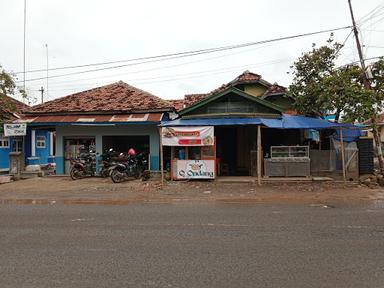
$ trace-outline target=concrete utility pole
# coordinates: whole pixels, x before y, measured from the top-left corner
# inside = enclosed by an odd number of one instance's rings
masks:
[[[356,27],[356,23],[354,17],[351,2],[351,0],[348,0],[349,7],[352,20],[354,35],[355,35],[356,43],[360,61],[361,67],[362,68],[364,85],[365,89],[370,90],[371,88],[370,82],[368,78],[366,73],[367,73],[363,55],[358,35],[358,31]],[[373,115],[371,118],[372,133],[374,138],[375,146],[376,144],[377,156],[381,173],[384,173],[384,160],[382,152],[381,138],[381,134],[378,128],[377,123],[376,115]]]
[[[48,95],[49,88],[48,84],[49,80],[49,64],[48,59],[49,61],[48,54],[48,44],[45,44],[46,50],[46,90],[47,100],[49,100],[49,93]]]
[[[26,88],[25,84],[26,72],[26,0],[24,0],[24,31],[23,44],[24,42],[23,49],[23,88],[25,94]],[[23,101],[24,103],[24,99],[25,100],[23,96]]]
[[[41,104],[43,104],[44,103],[43,98],[44,93],[44,89],[42,86],[40,90],[37,90],[41,92]]]
[[[357,48],[359,56],[361,67],[364,73],[364,85],[366,89],[370,89],[370,85],[369,80],[366,75],[366,68],[362,51],[361,45],[359,40],[358,31],[356,25],[352,8],[351,0],[348,0],[349,7],[352,20],[354,36],[355,36]]]

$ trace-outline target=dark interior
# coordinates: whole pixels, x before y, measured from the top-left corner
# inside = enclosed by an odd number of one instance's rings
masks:
[[[121,153],[127,153],[130,148],[134,148],[137,153],[144,153],[148,154],[150,150],[149,147],[149,136],[103,136],[102,142],[103,144],[103,153],[107,151],[111,148],[116,152]]]

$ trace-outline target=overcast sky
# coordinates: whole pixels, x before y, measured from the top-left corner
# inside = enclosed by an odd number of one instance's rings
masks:
[[[196,0],[192,1],[172,0],[149,0],[131,1],[108,0],[27,0],[26,49],[26,70],[47,69],[47,53],[46,44],[48,44],[48,67],[54,68],[115,61],[253,42],[337,28],[352,25],[347,0],[257,0]],[[291,79],[289,67],[300,54],[311,49],[312,43],[324,44],[330,33],[316,35],[218,52],[147,63],[125,62],[108,65],[49,71],[49,77],[65,74],[128,64],[134,65],[49,79],[48,84],[49,91],[44,100],[49,100],[121,80],[165,99],[181,99],[184,94],[208,92],[231,80],[246,70],[261,74],[266,81],[288,86]],[[0,63],[6,71],[23,72],[23,38],[24,0],[0,0]],[[384,55],[384,0],[352,0],[355,16],[360,28],[365,58]],[[353,36],[347,39],[339,61],[340,65],[358,60]],[[25,82],[29,94],[37,99],[35,104],[40,104],[40,87],[47,88],[47,79]],[[344,42],[351,30],[345,29],[334,32],[337,42]],[[46,71],[35,73],[26,73],[26,79],[46,77]],[[23,74],[16,75],[22,86]]]

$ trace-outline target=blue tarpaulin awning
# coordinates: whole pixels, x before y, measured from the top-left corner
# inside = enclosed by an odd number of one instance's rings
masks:
[[[282,115],[282,117],[278,119],[264,119],[266,118],[261,119],[263,124],[267,127],[271,128],[282,129],[328,129],[337,128],[344,125],[340,124],[331,122],[318,118],[302,116],[286,115]]]
[[[353,129],[343,129],[342,133],[344,142],[353,142],[358,140],[363,134],[361,130]],[[334,139],[339,141],[340,139],[340,130],[336,130],[332,136],[333,138]]]
[[[216,126],[239,125],[261,125],[269,128],[282,129],[335,129],[340,127],[344,127],[346,124],[340,124],[331,122],[318,118],[309,117],[303,116],[283,115],[279,118],[274,119],[266,118],[210,118],[188,119],[179,119],[162,123],[160,126],[164,127],[177,126]],[[351,124],[347,124],[347,128],[348,127],[351,128]]]

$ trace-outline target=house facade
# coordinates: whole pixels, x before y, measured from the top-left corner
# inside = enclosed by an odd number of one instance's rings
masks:
[[[133,147],[136,151],[149,154],[150,170],[155,171],[159,170],[159,135],[157,126],[163,119],[167,119],[175,112],[172,104],[158,97],[120,81],[112,84],[92,89],[64,97],[35,106],[25,112],[24,117],[16,122],[27,123],[27,137],[31,143],[25,152],[27,165],[37,164],[41,165],[52,163],[56,163],[56,174],[68,174],[70,169],[70,161],[78,156],[83,149],[97,152],[98,157],[111,148],[118,152],[126,152]]]
[[[198,135],[204,127],[213,127],[215,140],[208,158],[202,139],[180,139],[178,143],[190,143],[186,146],[181,145],[165,148],[165,166],[169,166],[174,179],[178,177],[177,173],[185,174],[184,170],[180,172],[178,165],[186,165],[183,161],[192,160],[189,167],[208,167],[209,161],[215,161],[215,175],[220,176],[255,176],[262,177],[283,176],[297,177],[301,176],[308,177],[314,173],[324,170],[330,171],[336,167],[333,162],[337,160],[330,148],[330,136],[335,130],[332,123],[324,120],[297,115],[292,108],[293,100],[285,96],[286,88],[276,84],[272,84],[264,80],[260,75],[246,71],[232,81],[207,94],[192,94],[184,96],[184,103],[179,100],[174,102],[178,107],[182,107],[179,113],[182,118],[163,124],[165,131],[162,137],[172,137],[169,135]],[[201,147],[195,148],[197,142]]]
[[[4,134],[3,127],[0,127],[0,173],[5,173],[9,171],[9,152],[22,152],[26,149],[25,142],[25,137],[20,136],[18,137],[5,137]],[[5,123],[14,121],[21,118],[23,111],[30,107],[13,98],[6,96],[2,96],[0,99],[0,123]]]

